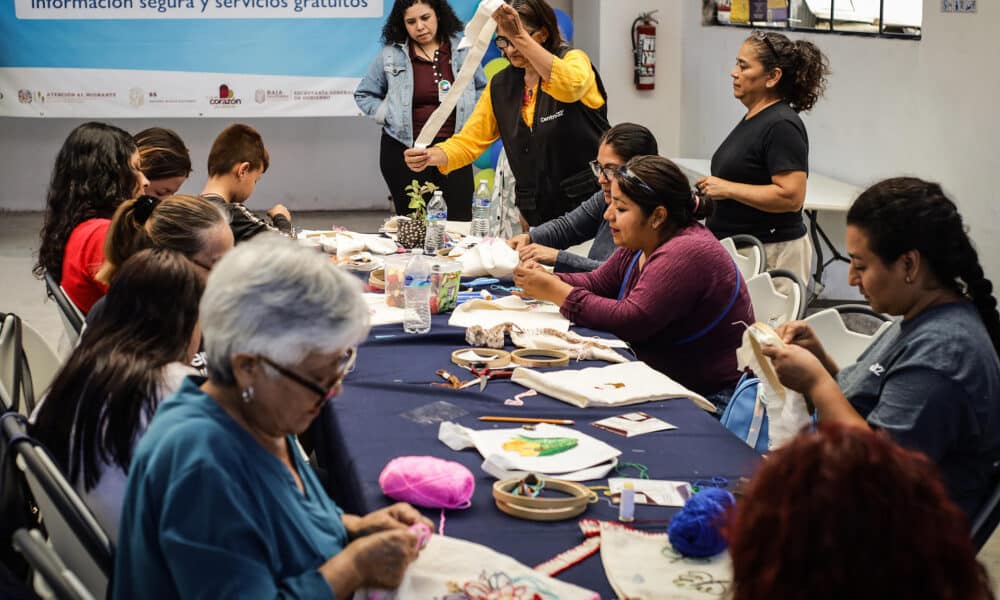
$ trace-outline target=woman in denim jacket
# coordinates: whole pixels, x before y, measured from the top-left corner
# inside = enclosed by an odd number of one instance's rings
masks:
[[[446,0],[396,0],[383,28],[382,39],[384,45],[355,92],[355,100],[360,109],[383,127],[380,148],[380,169],[391,193],[396,214],[407,214],[409,201],[404,189],[413,179],[430,180],[442,188],[451,220],[470,221],[473,178],[471,165],[444,175],[435,170],[419,174],[409,169],[403,158],[403,151],[413,145],[414,139],[451,87],[465,60],[467,49],[457,49],[464,27]],[[477,67],[473,84],[463,92],[455,111],[441,129],[435,143],[446,139],[461,128],[473,110],[486,82],[482,67]]]

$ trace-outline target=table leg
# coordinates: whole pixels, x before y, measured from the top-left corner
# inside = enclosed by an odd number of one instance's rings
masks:
[[[820,295],[824,287],[822,279],[826,267],[835,261],[850,262],[849,258],[842,255],[819,224],[817,210],[805,210],[810,223],[809,233],[816,256],[816,269],[813,276],[815,284],[813,296],[810,302]],[[829,259],[824,260],[823,245],[827,247],[831,254]]]

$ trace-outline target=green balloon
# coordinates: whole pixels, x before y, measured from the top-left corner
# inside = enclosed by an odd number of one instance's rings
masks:
[[[488,169],[481,169],[474,173],[475,187],[478,187],[479,181],[485,179],[487,182],[492,193],[495,179],[495,170],[491,168]]]
[[[504,57],[499,57],[491,60],[484,67],[484,71],[488,81],[492,79],[493,75],[505,68],[511,63]]]

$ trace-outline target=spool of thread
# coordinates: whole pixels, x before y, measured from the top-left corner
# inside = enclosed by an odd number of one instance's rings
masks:
[[[733,495],[728,491],[717,488],[704,488],[688,499],[681,511],[674,516],[668,528],[669,541],[675,550],[684,556],[700,558],[713,556],[723,551],[727,544],[720,530],[727,512],[735,503]]]
[[[626,482],[621,493],[619,507],[619,520],[623,522],[629,522],[634,521],[635,501],[635,496],[634,485],[630,482]]]

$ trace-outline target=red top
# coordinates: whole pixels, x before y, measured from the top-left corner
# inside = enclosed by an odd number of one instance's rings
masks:
[[[589,273],[558,274],[560,278],[575,287],[561,307],[561,313],[576,324],[613,333],[631,345],[640,360],[699,394],[708,395],[735,384],[739,377],[735,352],[741,343],[744,326],[739,321],[749,324],[754,321],[752,306],[745,282],[740,278],[740,289],[734,303],[717,325],[698,338],[686,343],[678,342],[700,331],[720,317],[732,298],[737,280],[736,265],[728,253],[704,226],[696,224],[684,229],[654,251],[640,272],[637,266],[631,272],[621,301],[617,300],[626,272],[636,252],[620,248],[601,266]]]
[[[83,221],[71,232],[64,251],[61,284],[71,301],[84,313],[88,312],[96,301],[105,295],[107,287],[95,279],[95,275],[104,261],[104,243],[111,221],[105,218],[96,218]]]
[[[417,50],[415,42],[409,44],[410,57],[413,68],[413,132],[414,138],[421,131],[431,115],[439,107],[439,82],[443,79],[453,85],[455,80],[451,59],[452,54],[449,40],[444,42],[430,57],[426,57]],[[436,139],[444,139],[452,136],[455,132],[456,117],[454,110],[440,130]]]

